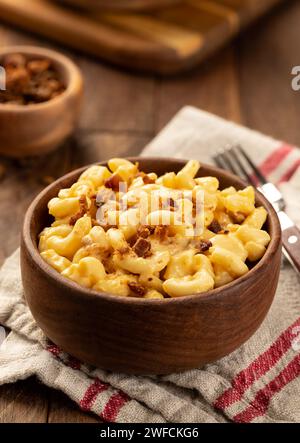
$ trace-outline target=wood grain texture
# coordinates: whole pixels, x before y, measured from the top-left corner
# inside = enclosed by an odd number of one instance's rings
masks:
[[[198,64],[226,43],[244,27],[282,0],[221,0],[186,0],[177,5],[167,6],[156,11],[142,14],[131,12],[116,13],[112,12],[84,12],[62,6],[49,0],[0,0],[0,17],[8,22],[57,40],[74,48],[126,67],[148,72],[164,74],[172,74],[188,70]],[[74,28],[80,30],[80,32],[74,32]]]
[[[82,412],[76,404],[62,393],[58,391],[53,390],[49,390],[49,402],[48,415],[47,419],[48,423],[98,423],[102,421],[94,414]]]
[[[88,290],[62,276],[47,264],[41,257],[37,247],[38,234],[51,223],[47,206],[50,199],[56,196],[60,189],[69,188],[86,168],[81,168],[55,181],[35,199],[26,213],[22,234],[21,247],[21,265],[24,294],[29,307],[37,323],[48,337],[62,349],[80,360],[97,367],[107,370],[138,375],[155,374],[167,374],[197,368],[214,361],[230,353],[246,341],[258,328],[268,312],[274,296],[278,281],[281,259],[281,230],[277,216],[273,208],[260,193],[256,193],[257,206],[264,206],[268,213],[268,222],[266,228],[270,232],[271,241],[264,256],[247,274],[231,283],[203,294],[194,294],[176,299],[154,300],[120,297],[110,294]],[[147,172],[155,172],[158,176],[171,171],[177,172],[185,165],[185,161],[161,158],[137,158],[130,158],[130,161],[139,161],[141,170]],[[235,176],[211,166],[202,165],[198,176],[214,176],[218,178],[221,189],[231,186],[241,189],[246,185]]]
[[[241,105],[245,124],[279,139],[300,145],[299,117],[300,113],[300,93],[292,90],[291,83],[292,79],[291,72],[293,66],[299,65],[299,36],[300,6],[299,2],[289,2],[289,7],[281,6],[277,13],[272,14],[262,23],[245,33],[239,41],[237,46],[238,52],[241,92]]]
[[[76,135],[76,139],[89,149],[79,149],[79,160],[74,153],[74,143],[67,143],[59,151],[31,164],[25,164],[0,158],[0,163],[6,165],[6,173],[0,187],[0,264],[19,245],[19,234],[24,214],[31,200],[43,188],[43,177],[47,175],[55,178],[78,166],[98,160],[98,148],[106,158],[113,157],[121,145],[126,155],[133,154],[167,122],[182,105],[191,104],[266,132],[293,143],[300,144],[298,117],[300,113],[299,93],[290,91],[290,66],[299,64],[298,43],[300,39],[300,28],[298,24],[300,13],[300,4],[296,1],[291,1],[259,23],[232,46],[226,54],[220,52],[209,61],[189,74],[171,79],[147,77],[147,98],[142,100],[134,113],[128,112],[122,97],[122,88],[119,83],[124,86],[127,106],[132,107],[131,101],[141,94],[144,88],[144,77],[118,71],[107,65],[102,65],[93,60],[70,51],[65,47],[58,47],[48,41],[0,24],[0,45],[26,44],[53,47],[72,57],[80,66],[84,74],[97,81],[97,91],[90,87],[85,99],[89,101],[84,107],[81,123],[82,129]],[[28,382],[24,381],[12,386],[0,387],[0,409],[9,402],[11,413],[1,415],[3,421],[18,422],[23,419],[28,422],[30,418],[19,406],[17,395],[21,395]],[[60,421],[77,419],[78,415],[66,397],[59,393],[55,400],[55,419]],[[49,406],[49,421],[51,414],[51,405],[48,400],[48,394],[39,383],[31,380],[27,395],[27,404],[42,400]],[[106,91],[106,99],[110,105],[109,113],[101,91]],[[271,67],[276,54],[277,68]],[[135,94],[134,87],[136,79],[138,87]],[[286,92],[288,100],[282,98]],[[120,107],[122,116],[118,115]],[[42,420],[47,421],[44,414]]]
[[[300,231],[298,227],[296,226],[292,226],[288,228],[283,230],[282,235],[282,239],[283,245],[286,250],[290,256],[293,262],[294,267],[298,270],[299,274],[300,272]]]
[[[188,105],[195,106],[212,113],[215,113],[224,118],[232,120],[238,123],[241,123],[241,116],[239,96],[239,86],[236,55],[233,48],[227,48],[222,54],[221,58],[219,53],[213,57],[210,61],[205,63],[202,67],[184,75],[173,78],[168,81],[159,81],[156,88],[156,105],[157,109],[155,123],[155,130],[157,131],[163,128],[167,123],[183,106]]]
[[[104,0],[57,0],[62,3],[66,3],[72,6],[79,6],[85,9],[102,10],[126,10],[143,11],[154,8],[159,8],[167,6],[173,5],[180,2],[182,0],[108,0],[110,1]]]
[[[32,378],[22,382],[15,383],[17,384],[0,386],[0,423],[43,423],[47,421],[48,411],[48,397],[49,389],[38,383]]]
[[[153,112],[154,106],[153,99],[155,88],[155,81],[152,77],[138,76],[134,74],[121,72],[103,64],[98,64],[92,60],[81,56],[77,61],[85,80],[85,93],[81,123],[79,128],[96,131],[128,131],[136,133],[153,133]]]

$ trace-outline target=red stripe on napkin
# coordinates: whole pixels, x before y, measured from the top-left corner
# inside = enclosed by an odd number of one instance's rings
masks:
[[[71,367],[72,369],[79,370],[81,369],[81,362],[76,358],[69,355],[68,358],[67,363],[66,361],[67,366]]]
[[[130,399],[128,395],[121,391],[119,391],[119,392],[113,395],[107,403],[103,411],[100,416],[104,421],[110,422],[114,422],[116,419],[121,409]]]
[[[232,387],[228,389],[215,401],[214,406],[215,408],[223,410],[234,403],[240,400],[249,387],[271,369],[290,348],[297,334],[294,329],[300,326],[300,316],[290,327],[285,330],[267,350],[256,359],[245,369],[235,376],[232,382]]]
[[[269,155],[258,167],[262,174],[267,177],[268,175],[272,173],[287,156],[292,152],[294,148],[291,146],[287,144],[282,144]],[[255,173],[254,173],[250,176],[257,187],[260,185],[259,181],[257,178]]]
[[[292,152],[294,148],[291,146],[287,144],[282,144],[279,148],[275,149],[265,160],[259,167],[260,171],[261,169],[262,174],[267,176],[276,169],[281,162]]]
[[[283,175],[280,179],[278,183],[280,183],[285,182],[290,180],[300,166],[300,159],[297,159],[294,163]]]
[[[46,347],[47,351],[54,355],[56,357],[60,356],[59,355],[62,351],[58,346],[52,343],[50,344]]]
[[[235,422],[244,423],[250,422],[257,417],[262,416],[266,413],[269,406],[270,402],[274,395],[281,391],[285,386],[295,379],[300,375],[300,355],[297,355],[273,380],[257,393],[253,402],[242,412],[236,415],[233,419]]]
[[[82,399],[79,403],[80,407],[85,411],[90,411],[98,395],[102,392],[106,391],[109,387],[109,385],[96,378],[90,385],[87,389]]]

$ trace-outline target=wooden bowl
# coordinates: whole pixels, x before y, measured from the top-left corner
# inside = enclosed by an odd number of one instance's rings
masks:
[[[59,179],[48,187],[33,201],[25,217],[22,237],[21,256],[22,276],[26,300],[36,321],[48,337],[65,351],[85,362],[109,370],[137,374],[164,374],[196,368],[225,356],[243,344],[257,329],[264,319],[270,307],[276,290],[279,274],[281,258],[281,230],[277,216],[273,208],[258,191],[256,195],[257,204],[265,207],[268,212],[266,227],[271,236],[271,241],[263,258],[245,275],[223,287],[201,294],[162,300],[152,300],[122,297],[88,290],[64,278],[47,264],[40,256],[37,246],[37,237],[41,230],[50,223],[47,208],[48,201],[58,193],[59,189],[69,187],[85,168],[81,168]],[[142,170],[162,174],[168,171],[177,171],[185,164],[184,160],[156,158],[135,158],[130,160],[139,161]],[[215,175],[220,181],[221,188],[231,185],[241,188],[246,185],[242,180],[224,171],[211,166],[203,165],[199,175]]]
[[[82,77],[79,70],[71,60],[59,53],[45,48],[26,46],[11,46],[0,49],[0,65],[3,57],[8,54],[15,53],[25,54],[29,59],[39,57],[50,59],[65,85],[66,89],[63,93],[53,99],[43,103],[26,105],[8,104],[0,104],[0,154],[12,157],[21,157],[42,155],[56,149],[74,130],[78,119],[82,97],[83,84]]]
[[[156,9],[174,5],[175,4],[182,2],[182,0],[58,0],[62,3],[66,3],[73,6],[79,6],[85,8],[83,9],[102,11],[113,10],[136,11],[142,11],[152,9]]]

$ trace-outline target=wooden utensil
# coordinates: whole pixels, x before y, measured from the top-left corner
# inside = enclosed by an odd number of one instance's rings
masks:
[[[187,70],[199,63],[238,33],[243,28],[282,0],[186,0],[182,3],[143,14],[131,13],[102,13],[77,11],[47,0],[0,0],[0,19],[38,33],[85,52],[102,58],[119,65],[144,71],[165,74],[172,74]]]
[[[62,3],[66,3],[73,6],[79,6],[85,9],[96,10],[130,10],[137,11],[160,8],[178,3],[183,0],[56,0]]]
[[[268,212],[266,228],[270,234],[271,241],[264,256],[247,274],[231,283],[206,293],[173,299],[155,300],[128,298],[88,290],[65,278],[58,273],[42,259],[37,248],[38,235],[45,226],[49,226],[50,221],[47,208],[48,200],[57,195],[58,191],[73,184],[85,168],[82,168],[63,177],[48,187],[33,201],[26,215],[22,235],[21,260],[23,285],[27,302],[38,324],[49,338],[67,352],[87,363],[113,371],[138,374],[163,374],[182,371],[198,367],[227,355],[241,345],[256,331],[268,312],[276,290],[279,274],[281,258],[281,231],[277,216],[272,206],[260,193],[256,193],[257,204],[265,207]],[[185,164],[184,160],[156,158],[135,158],[129,160],[138,161],[142,170],[149,172],[154,171],[160,175],[168,171],[178,171]],[[239,189],[246,185],[242,180],[224,171],[211,166],[202,165],[200,175],[211,175],[219,178],[221,188],[232,185]]]

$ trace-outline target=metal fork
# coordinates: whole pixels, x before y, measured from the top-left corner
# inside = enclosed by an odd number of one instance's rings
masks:
[[[277,213],[282,229],[282,233],[283,253],[300,275],[300,231],[294,223],[284,211],[285,207],[285,201],[279,189],[273,184],[267,181],[265,177],[253,162],[245,151],[240,145],[225,148],[219,151],[213,158],[217,166],[223,169],[226,169],[243,178],[250,184],[257,188],[266,198],[272,205]]]

